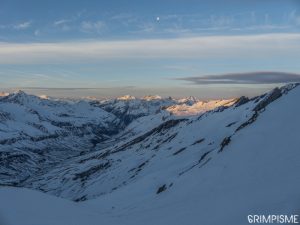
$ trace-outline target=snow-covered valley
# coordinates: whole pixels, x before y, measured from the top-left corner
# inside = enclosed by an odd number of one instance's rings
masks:
[[[126,96],[117,99],[105,100],[66,101],[41,98],[21,92],[0,96],[0,224],[11,225],[57,225],[110,224],[114,225],[165,224],[177,225],[186,224],[248,224],[247,214],[300,214],[300,103],[300,85],[291,84],[251,99],[244,97],[226,100],[216,100],[205,102],[192,98],[176,100],[171,98],[161,98],[157,96],[148,96],[142,99]]]

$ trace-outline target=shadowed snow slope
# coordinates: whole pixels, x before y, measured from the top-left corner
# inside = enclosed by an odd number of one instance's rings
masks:
[[[247,214],[300,214],[300,116],[300,87],[287,86],[280,89],[275,89],[267,94],[254,99],[241,102],[226,108],[221,108],[193,118],[167,120],[157,127],[141,134],[121,141],[107,148],[72,159],[54,169],[24,183],[24,187],[42,190],[51,194],[66,198],[62,199],[22,188],[0,187],[0,222],[6,225],[33,225],[37,224],[50,225],[92,225],[97,224],[122,225],[189,225],[200,224],[211,225],[226,224],[239,225],[248,224]],[[79,201],[75,203],[67,199]]]

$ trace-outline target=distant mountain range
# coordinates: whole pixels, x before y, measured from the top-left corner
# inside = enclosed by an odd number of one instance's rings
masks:
[[[290,84],[253,98],[241,97],[236,99],[201,101],[192,97],[183,99],[162,98],[158,96],[149,96],[142,98],[127,96],[106,100],[91,99],[76,101],[54,99],[29,95],[21,91],[0,96],[0,185],[37,190],[58,197],[78,202],[84,213],[80,215],[84,222],[72,223],[68,215],[57,218],[54,212],[55,224],[99,224],[100,219],[106,224],[247,224],[246,214],[261,213],[294,213],[300,210],[300,147],[300,85]],[[48,200],[33,191],[25,190],[37,203],[42,205],[47,213],[48,208],[43,206]],[[2,193],[13,195],[23,189],[2,188]],[[1,202],[0,209],[9,215],[11,209]],[[66,211],[77,210],[68,201]],[[55,203],[66,200],[53,198],[48,201]],[[28,223],[23,220],[21,224],[34,224],[29,216]],[[24,206],[21,210],[31,215]],[[18,225],[18,220],[10,218],[14,223]]]

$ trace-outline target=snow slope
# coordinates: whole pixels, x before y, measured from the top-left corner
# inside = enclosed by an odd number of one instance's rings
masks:
[[[151,191],[151,183],[157,180],[158,175],[154,174],[144,178],[139,182],[105,197],[86,202],[85,204],[91,204],[95,207],[106,207],[109,203],[119,209],[117,214],[120,218],[119,222],[126,221],[121,224],[247,224],[247,214],[300,214],[300,154],[299,150],[300,142],[299,136],[300,132],[300,106],[298,102],[300,95],[300,87],[266,107],[265,112],[258,117],[257,121],[234,135],[230,144],[210,162],[179,178],[170,188],[158,195]],[[160,172],[165,172],[161,167]]]
[[[207,111],[212,110],[218,107],[225,106],[229,106],[233,105],[236,101],[236,99],[230,99],[226,100],[220,100],[202,101],[198,101],[193,104],[190,105],[185,103],[183,104],[174,105],[167,108],[166,110],[174,114],[174,115],[181,116],[195,115],[206,112]]]
[[[171,117],[155,128],[150,127],[148,132],[136,135],[100,150],[70,159],[50,170],[24,183],[25,187],[40,190],[66,199],[62,199],[28,190],[4,187],[0,188],[0,210],[0,214],[7,224],[91,224],[122,224],[126,225],[151,224],[208,224],[248,224],[247,214],[300,214],[300,137],[300,103],[300,88],[289,85],[280,89],[276,89],[264,95],[250,100],[242,99],[230,107],[222,107],[198,116],[178,119]],[[16,217],[15,209],[20,213],[21,217]],[[75,204],[68,199],[80,201]],[[34,202],[28,208],[28,202]]]
[[[1,184],[11,184],[15,185],[42,169],[44,171],[50,166],[70,157],[93,150],[94,145],[99,142],[108,138],[108,134],[118,131],[116,127],[119,122],[117,117],[97,107],[94,107],[84,101],[72,102],[49,100],[26,94],[21,91],[0,98],[0,172]]]
[[[126,96],[111,100],[100,101],[96,100],[81,101],[52,99],[46,96],[39,97],[27,94],[22,91],[18,91],[11,94],[4,94],[0,99],[0,184],[20,186],[23,181],[52,169],[53,166],[58,165],[67,159],[96,150],[100,150],[121,141],[150,130],[159,125],[167,119],[173,117],[170,113],[164,109],[171,105],[182,104],[188,102],[192,104],[196,100],[190,99],[183,101],[178,101],[170,98],[164,99],[158,96],[147,96],[141,99],[137,99],[130,96]]]

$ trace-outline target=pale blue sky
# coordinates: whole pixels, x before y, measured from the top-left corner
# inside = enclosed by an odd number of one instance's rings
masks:
[[[47,88],[61,88],[60,95],[81,95],[114,96],[122,94],[132,94],[137,95],[156,94],[178,96],[194,95],[205,98],[216,97],[229,97],[243,94],[254,95],[279,84],[273,81],[249,83],[223,82],[211,84],[195,82],[191,77],[201,77],[237,73],[242,76],[250,72],[263,72],[268,71],[292,73],[293,80],[298,79],[297,75],[300,71],[300,1],[276,0],[226,1],[226,4],[216,1],[185,0],[143,1],[104,1],[54,0],[50,1],[28,0],[5,0],[1,2],[0,15],[0,89],[22,88],[34,93],[58,94],[57,90],[49,89],[29,89],[38,87]],[[286,82],[290,81],[291,77],[277,72],[277,76],[286,77]],[[62,88],[95,88],[77,91]],[[266,73],[259,74],[263,80]]]

